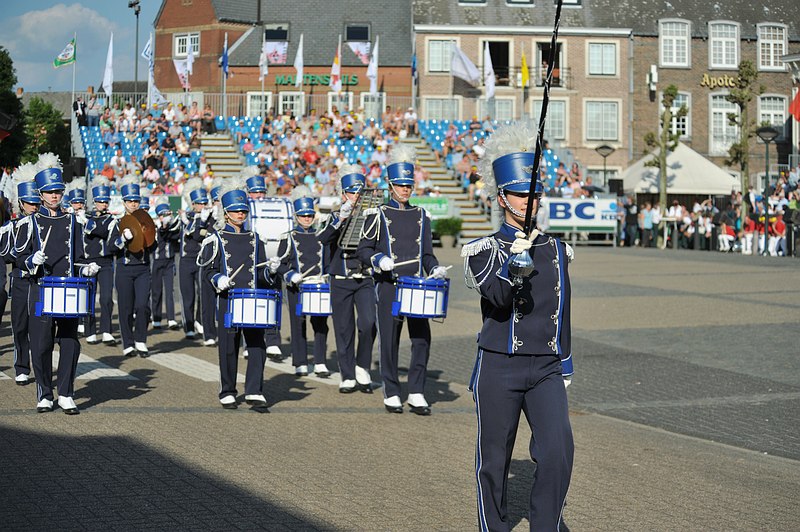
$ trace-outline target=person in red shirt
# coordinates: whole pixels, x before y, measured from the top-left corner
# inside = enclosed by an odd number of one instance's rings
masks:
[[[783,219],[783,211],[778,209],[774,219],[770,218],[769,235],[769,240],[768,249],[771,256],[786,256],[786,225]]]
[[[756,224],[748,215],[744,221],[740,238],[742,245],[742,255],[748,255],[752,254],[752,248],[754,235],[756,228]]]

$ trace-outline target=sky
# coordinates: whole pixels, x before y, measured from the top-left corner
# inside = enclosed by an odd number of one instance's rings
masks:
[[[114,33],[113,58],[114,80],[131,82],[134,78],[134,58],[136,19],[133,9],[128,8],[128,0],[86,0],[61,2],[41,0],[0,0],[3,15],[0,19],[0,45],[10,52],[18,80],[17,87],[23,87],[25,92],[54,91],[72,91],[72,64],[54,70],[53,61],[77,32],[77,58],[75,84],[76,90],[85,90],[90,84],[99,89],[102,82],[110,36]],[[144,48],[161,4],[161,0],[140,0],[141,10],[139,17],[139,53]],[[139,82],[147,81],[147,61],[139,56]]]

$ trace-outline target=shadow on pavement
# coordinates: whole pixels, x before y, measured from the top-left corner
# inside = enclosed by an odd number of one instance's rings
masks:
[[[74,398],[78,400],[88,398],[85,402],[78,401],[79,408],[83,409],[99,405],[105,402],[110,401],[133,399],[147,393],[152,389],[148,383],[152,379],[155,372],[153,369],[138,369],[127,372],[133,377],[138,380],[107,378],[87,380],[83,385],[76,387]]]
[[[61,530],[158,529],[189,530],[271,529],[292,530],[333,530],[323,523],[315,522],[291,509],[266,501],[226,481],[184,464],[128,437],[95,436],[81,437],[44,435],[4,426],[0,432],[0,443],[11,463],[25,465],[15,470],[25,474],[5,474],[0,476],[0,486],[3,496],[0,518],[4,530],[44,530],[56,527]]]
[[[295,401],[304,398],[310,394],[313,388],[308,387],[309,382],[290,374],[280,373],[267,380],[264,385],[267,399],[270,407],[282,402],[289,401]]]

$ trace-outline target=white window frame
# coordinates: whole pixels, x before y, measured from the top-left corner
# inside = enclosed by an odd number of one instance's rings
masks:
[[[247,101],[247,116],[267,116],[273,105],[273,93],[270,91],[249,91],[246,93]],[[266,105],[263,104],[262,99],[262,94],[263,94]]]
[[[424,114],[426,120],[430,120],[434,119],[439,120],[457,120],[461,119],[461,115],[462,101],[460,97],[454,96],[452,97],[448,95],[430,95],[422,98]],[[455,103],[455,108],[453,116],[431,116],[430,104],[434,101],[451,101]]]
[[[459,40],[451,38],[426,38],[425,43],[425,73],[434,75],[441,74],[449,75],[451,66],[452,50],[453,42],[457,46],[459,46]],[[442,70],[431,70],[431,43],[433,42],[451,43],[449,46],[443,45],[447,48]]]
[[[659,66],[666,68],[689,68],[691,65],[691,22],[683,19],[663,19],[659,21]],[[664,60],[664,54],[667,44],[673,41],[683,41],[686,49],[686,61],[683,62],[675,60],[668,62]],[[664,35],[664,26],[667,24],[681,24],[686,28],[686,32],[685,36],[668,36]],[[673,52],[677,57],[677,48],[672,46]]]
[[[786,66],[779,58],[787,53],[788,41],[788,28],[785,24],[775,23],[761,23],[757,25],[758,40],[757,43],[758,69],[762,71],[786,71]],[[761,31],[769,28],[778,28],[782,30],[783,37],[781,40],[775,39],[764,39]],[[762,50],[763,46],[767,46],[771,49],[769,54],[771,59],[770,64],[764,64]]]
[[[692,94],[689,92],[679,91],[677,95],[686,97],[687,114],[683,119],[685,122],[685,133],[680,135],[681,140],[691,140],[691,128]],[[673,113],[672,122],[670,125],[670,132],[674,135],[677,131],[677,118],[675,115],[680,108],[680,106],[676,106],[674,101],[673,103],[672,111]],[[663,112],[663,108],[659,107],[659,111]],[[663,98],[663,94],[661,94],[660,102]]]
[[[621,123],[622,101],[617,99],[591,98],[591,99],[583,99],[584,119],[583,129],[584,133],[584,140],[588,143],[595,143],[599,141],[604,142],[621,143]],[[604,107],[602,111],[604,116],[602,120],[603,124],[600,129],[604,129],[606,121],[606,111],[605,106],[612,104],[616,106],[615,118],[616,124],[614,138],[606,136],[607,131],[603,131],[599,136],[590,136],[589,125],[589,104],[603,104]]]
[[[387,97],[385,92],[380,92],[376,94],[372,94],[368,92],[362,92],[360,95],[360,105],[364,110],[364,114],[366,118],[373,118],[377,120],[381,120],[382,113],[386,106]],[[372,105],[375,106],[376,112],[372,114],[369,112]],[[369,101],[371,100],[378,100],[376,101]]]
[[[495,116],[492,116],[492,120],[503,121],[514,120],[516,116],[515,112],[516,110],[516,98],[495,97]],[[488,102],[486,98],[480,98],[478,102],[478,111],[479,109],[478,118],[482,121],[488,112]],[[500,106],[507,107],[510,103],[510,113],[501,116],[499,112]]]
[[[716,156],[727,156],[730,146],[739,141],[739,126],[732,126],[728,125],[728,114],[733,112],[740,116],[738,107],[724,99],[728,92],[715,92],[708,95],[709,124],[708,147],[709,155]],[[730,139],[724,139],[720,142],[715,142],[714,127],[714,114],[722,112],[722,126],[725,131],[731,127],[733,131],[729,135]],[[731,107],[720,111],[721,108],[713,107],[714,100],[719,98]]]
[[[331,112],[333,106],[336,105],[340,113],[348,112],[353,109],[354,93],[349,91],[343,91],[339,93],[335,92],[327,92],[327,108],[328,112]],[[346,101],[346,105],[342,105],[341,101]]]
[[[293,114],[297,117],[303,116],[305,112],[305,93],[302,91],[281,91],[278,93],[277,112],[280,114],[285,114],[285,110],[290,107],[293,111]],[[299,96],[300,107],[298,111],[293,105],[287,105],[283,98],[290,97],[294,98]]]
[[[619,71],[618,67],[619,63],[619,47],[617,42],[613,41],[591,41],[586,43],[586,76],[611,77],[618,77]],[[601,46],[601,61],[600,72],[592,72],[591,50],[593,46]],[[613,64],[612,66],[613,72],[608,73],[603,71],[605,68],[605,59],[603,51],[606,46],[613,46]]]
[[[510,7],[535,7],[535,0],[506,0],[506,5]]]
[[[708,60],[710,69],[738,69],[740,53],[740,23],[726,20],[717,20],[708,23]],[[723,58],[728,55],[725,50],[726,45],[732,45],[733,57],[729,61],[715,62],[714,57],[714,44],[721,44],[723,51]],[[733,37],[714,37],[714,28],[720,26],[733,26],[735,31]]]
[[[179,33],[173,34],[173,57],[178,58],[186,58],[188,55],[188,45],[192,40],[196,41],[193,51],[194,56],[197,57],[200,55],[200,32],[189,32],[187,33]]]
[[[548,110],[545,128],[545,139],[551,142],[555,141],[559,141],[567,144],[569,140],[569,115],[570,107],[568,99],[550,99],[549,101],[550,108]],[[563,104],[563,131],[560,137],[557,132],[553,132],[553,112],[554,105]],[[532,99],[530,116],[532,117],[533,123],[538,125],[542,101],[541,99]]]
[[[787,137],[786,126],[787,128],[788,104],[788,99],[785,95],[770,93],[764,93],[758,97],[758,119],[757,124],[761,124],[765,121],[764,118],[763,100],[767,98],[777,100],[781,100],[783,103],[782,110],[780,111],[781,119],[779,123],[774,122],[770,120],[770,125],[779,131],[781,133],[775,140],[783,140]],[[772,110],[771,109],[766,111],[772,116],[777,116],[778,111]],[[764,143],[759,138],[758,141]]]
[[[619,179],[621,174],[621,167],[617,166],[606,166],[606,171],[604,176],[603,166],[591,165],[587,165],[584,170],[584,180],[591,175],[594,181],[594,185],[604,186],[602,187],[608,186],[608,179]]]

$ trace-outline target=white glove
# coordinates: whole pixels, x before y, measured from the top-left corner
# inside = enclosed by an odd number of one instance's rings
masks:
[[[231,280],[228,276],[224,275],[223,275],[218,279],[217,283],[217,287],[219,291],[223,291],[228,289],[231,285]]]
[[[36,266],[41,265],[45,263],[47,259],[47,257],[43,251],[42,250],[38,250],[33,254],[32,259],[31,258],[33,264],[38,265]]]
[[[527,239],[525,233],[521,231],[515,233],[516,238],[512,244],[510,251],[511,254],[517,254],[527,250],[532,247],[532,240]]]
[[[80,223],[85,226],[86,225],[88,220],[83,210],[76,212],[75,217],[76,215],[76,220]]]
[[[161,228],[162,227],[162,223],[161,219],[157,218],[154,221],[154,223],[157,228]]]
[[[293,273],[289,278],[289,283],[294,285],[298,285],[302,280],[302,275],[298,273]]]
[[[347,200],[341,207],[339,212],[339,216],[340,220],[345,220],[351,216],[353,209],[353,202]]]
[[[93,262],[85,266],[81,270],[81,275],[87,277],[94,277],[101,269],[99,265]]]
[[[431,277],[435,279],[445,279],[448,271],[446,267],[441,266],[437,266],[435,267],[434,267],[431,273]]]
[[[200,213],[200,218],[202,222],[206,222],[208,219],[211,213],[211,209],[208,209],[204,208]]]
[[[123,238],[127,241],[129,241],[133,239],[134,238],[133,234],[129,228],[124,228],[122,234]]]
[[[381,271],[387,272],[394,269],[394,260],[390,257],[384,257],[379,260],[378,265]]]
[[[564,383],[565,389],[569,387],[572,381],[572,378],[570,377],[564,377]]]
[[[165,215],[161,217],[161,222],[164,227],[167,227],[170,223],[172,220],[172,219],[171,215]]]
[[[184,225],[188,225],[189,224],[189,220],[188,215],[184,212],[182,212],[181,215],[181,220]]]
[[[568,260],[570,264],[574,259],[574,251],[573,247],[566,243],[565,244],[566,253]]]
[[[278,270],[281,263],[281,262],[280,258],[276,257],[274,257],[267,260],[268,264],[267,264],[270,274],[275,274]]]

